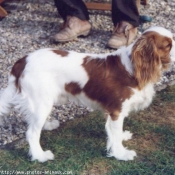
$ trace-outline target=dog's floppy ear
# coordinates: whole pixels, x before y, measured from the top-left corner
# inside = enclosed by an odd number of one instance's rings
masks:
[[[161,60],[160,60],[156,45],[154,35],[149,35],[143,34],[136,42],[133,46],[131,56],[131,60],[133,64],[134,68],[134,75],[138,82],[139,86],[140,89],[144,87],[148,82],[156,82],[160,76],[160,72]]]

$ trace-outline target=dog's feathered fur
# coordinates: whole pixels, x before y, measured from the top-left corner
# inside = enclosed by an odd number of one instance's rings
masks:
[[[141,37],[128,47],[124,47],[110,54],[93,54],[79,53],[71,51],[64,51],[53,49],[44,49],[38,50],[19,60],[15,63],[10,74],[8,86],[1,95],[0,100],[0,116],[4,116],[9,114],[12,104],[16,107],[26,116],[26,120],[28,124],[28,128],[26,136],[30,146],[30,153],[32,160],[37,160],[41,162],[52,160],[54,156],[51,151],[43,151],[40,145],[40,135],[42,128],[49,130],[57,128],[60,123],[56,120],[50,122],[46,120],[50,113],[53,105],[59,105],[66,102],[68,99],[87,106],[94,109],[99,109],[108,114],[105,128],[106,128],[108,138],[107,145],[108,156],[113,156],[119,160],[132,160],[136,155],[135,151],[129,150],[123,147],[122,141],[130,139],[132,135],[129,131],[123,131],[123,119],[128,116],[130,111],[143,109],[149,106],[155,93],[153,86],[160,78],[162,70],[168,67],[170,60],[170,56],[174,55],[175,49],[172,33],[161,27],[152,27],[144,32]]]

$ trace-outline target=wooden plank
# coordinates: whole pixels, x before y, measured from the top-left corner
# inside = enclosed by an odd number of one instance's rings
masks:
[[[142,2],[140,2],[144,5],[147,5],[148,4],[148,0],[142,0]]]
[[[140,0],[136,0],[136,4],[139,11],[140,9]]]
[[[0,5],[3,1],[4,3],[4,0],[0,0]]]
[[[111,3],[101,3],[89,2],[85,2],[85,4],[89,10],[107,10],[107,11],[111,10]],[[148,0],[141,0],[141,3],[140,0],[136,0],[136,3],[139,10],[140,3],[144,5],[147,5],[148,4]]]
[[[7,13],[5,9],[0,6],[0,17],[4,17],[7,16]]]
[[[111,10],[111,4],[107,3],[97,3],[91,2],[87,2],[85,3],[88,9],[93,10],[109,10],[107,11]]]

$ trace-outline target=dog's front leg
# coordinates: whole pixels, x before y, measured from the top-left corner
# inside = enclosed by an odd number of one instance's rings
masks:
[[[136,155],[136,152],[132,150],[129,150],[123,146],[122,142],[123,140],[127,140],[131,138],[132,134],[128,131],[123,132],[123,126],[124,116],[120,115],[119,116],[117,120],[113,120],[109,114],[107,120],[107,121],[105,126],[108,138],[107,143],[107,148],[108,156],[110,157],[114,156],[116,159],[121,160],[125,160],[125,161],[129,160],[133,160]]]
[[[28,120],[28,129],[26,135],[27,140],[29,143],[30,148],[29,153],[31,157],[31,160],[37,160],[40,162],[44,162],[48,160],[52,160],[54,159],[54,155],[53,154],[50,150],[44,151],[43,150],[41,147],[40,142],[40,137],[41,131],[43,127],[47,117],[49,115],[52,106],[47,103],[45,104],[41,104],[37,106],[35,104],[36,108],[33,113],[29,116],[27,122]]]

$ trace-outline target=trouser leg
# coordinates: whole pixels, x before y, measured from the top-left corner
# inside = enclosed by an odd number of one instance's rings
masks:
[[[56,6],[59,13],[64,20],[66,20],[67,16],[74,16],[82,20],[89,20],[89,16],[88,11],[86,6],[82,0],[54,0],[55,2],[55,6]]]

